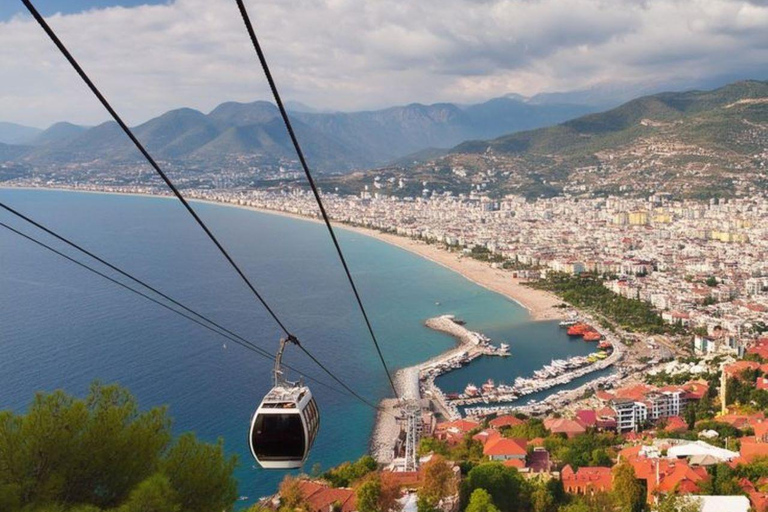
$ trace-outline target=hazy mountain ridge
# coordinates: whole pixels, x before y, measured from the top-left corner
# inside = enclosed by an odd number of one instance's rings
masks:
[[[605,112],[586,115],[551,127],[516,133],[489,140],[468,141],[456,146],[446,155],[416,164],[407,169],[390,169],[379,172],[381,190],[395,192],[392,178],[406,178],[418,183],[427,182],[427,188],[452,191],[491,190],[496,194],[519,193],[530,195],[549,195],[564,192],[640,192],[665,191],[694,196],[765,190],[768,161],[768,81],[741,81],[710,91],[669,92],[642,97]],[[353,180],[338,180],[334,185],[352,189],[359,188],[370,176],[357,175]],[[411,194],[420,186],[405,189]]]
[[[495,136],[568,119],[593,109],[577,105],[530,105],[518,98],[499,98],[479,105],[459,106],[447,103],[430,105],[414,104],[374,111],[338,113],[291,112],[291,118],[298,136],[313,167],[328,171],[342,171],[381,165],[426,148],[449,148],[462,141],[471,138]],[[237,157],[253,157],[257,162],[274,164],[286,160],[295,160],[295,154],[276,107],[270,102],[258,101],[251,103],[225,102],[206,114],[190,108],[172,110],[135,127],[134,132],[156,158],[190,164],[218,166]],[[69,123],[58,123],[25,142],[25,146],[3,151],[1,156],[34,165],[70,164],[97,161],[140,162],[140,155],[114,122],[107,122],[91,128],[78,127]]]
[[[39,129],[14,123],[0,121],[0,143],[4,144],[19,145],[27,144],[43,131]]]

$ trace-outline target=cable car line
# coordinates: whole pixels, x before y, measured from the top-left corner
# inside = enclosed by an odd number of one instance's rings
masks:
[[[368,316],[338,241],[310,170],[281,98],[262,49],[258,40],[243,0],[236,0],[239,9],[245,26],[255,50],[277,106],[290,137],[306,177],[319,207],[320,211],[356,300],[387,376],[395,397],[399,397],[394,381],[385,360]]]
[[[295,344],[327,374],[353,395],[375,409],[379,409],[355,392],[308,351],[288,329],[206,224],[115,110],[34,6],[30,0],[21,0],[26,8],[106,110],[209,238],[285,334],[275,360],[275,385],[264,398],[251,419],[249,445],[252,455],[261,466],[268,469],[300,468],[306,460],[319,428],[319,411],[311,391],[302,381],[291,382],[284,379],[281,364],[282,354],[287,343]],[[237,1],[244,21],[281,114],[318,205],[377,352],[395,396],[398,397],[397,390],[366,311],[308,166],[264,57],[242,0]],[[230,335],[178,310],[95,269],[1,222],[1,226],[110,281],[225,337]]]
[[[188,307],[135,277],[84,249],[49,229],[19,213],[20,217],[46,232],[132,280],[182,308],[198,318],[189,315],[177,310],[158,300],[107,275],[22,232],[0,221],[0,226],[5,228],[17,235],[115,284],[195,323],[200,326],[225,338],[265,358],[274,361],[275,356],[252,342]],[[350,389],[342,390],[305,374],[307,379],[338,393],[348,394],[356,398],[368,406],[378,410],[380,409]],[[283,363],[284,366],[303,375],[303,371]],[[0,202],[0,206],[9,211],[16,212],[10,208]],[[315,363],[319,364],[310,353],[305,352]],[[224,332],[218,330],[203,322],[207,322]],[[341,386],[347,386],[340,381]]]
[[[213,242],[282,330],[288,339],[295,342],[305,353],[310,354],[298,341],[297,337],[291,333],[250,281],[226,250],[167,176],[153,158],[99,90],[48,24],[35,8],[30,0],[21,0],[42,28],[90,89],[146,159]],[[352,393],[357,394],[346,385],[316,358],[312,356],[313,361],[326,373]],[[393,379],[388,375],[391,385]],[[374,406],[365,400],[370,406]]]
[[[36,9],[30,0],[21,0],[28,10],[82,79],[112,117],[174,194],[223,255],[274,320],[287,336],[295,338],[257,290],[220,242],[183,196],[139,140],[110,104],[55,33]]]
[[[242,346],[258,353],[264,357],[274,361],[275,356],[253,342],[232,331],[180,302],[140,279],[136,277],[81,246],[4,203],[0,202],[0,207],[5,210],[88,256],[118,273],[151,291],[198,318],[209,323],[228,335],[221,333],[207,326],[203,326],[219,334]],[[317,365],[343,387],[347,393],[356,398],[365,404],[378,410],[379,408],[357,393],[346,384],[331,373],[328,369],[300,344],[297,344],[299,348]],[[4,224],[0,223],[3,226],[32,241],[55,252],[65,258],[66,256],[38,241],[13,229]],[[342,392],[323,382],[308,376],[307,378],[336,391]],[[283,363],[284,366],[301,374],[300,370]],[[99,275],[115,282],[109,277],[98,272],[94,271]],[[177,310],[169,308],[164,304],[159,304],[169,309],[180,314]],[[81,266],[85,265],[66,257]],[[142,294],[147,299],[160,303]],[[188,316],[182,314],[186,318],[196,321]],[[122,283],[117,283],[125,288]],[[131,291],[135,289],[127,288]]]

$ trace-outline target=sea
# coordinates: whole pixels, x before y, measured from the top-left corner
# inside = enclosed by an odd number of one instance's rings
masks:
[[[118,383],[131,389],[144,409],[167,404],[175,433],[191,431],[206,442],[222,438],[227,452],[238,456],[237,478],[243,506],[273,492],[285,474],[256,468],[246,445],[250,417],[271,384],[272,362],[90,273],[0,227],[0,409],[24,412],[37,392],[60,389],[84,397],[91,382]],[[595,346],[568,338],[555,322],[532,322],[524,307],[437,264],[370,237],[340,228],[337,233],[390,369],[414,365],[455,345],[452,338],[424,327],[426,318],[451,313],[466,321],[468,328],[510,344],[512,357],[480,359],[437,380],[446,391],[461,391],[469,383],[482,384],[487,378],[510,383],[519,375],[527,376],[551,360],[590,353]],[[281,331],[179,203],[168,198],[41,190],[0,189],[0,200],[80,244],[269,351],[276,352]],[[312,222],[221,205],[192,203],[279,316],[307,348],[356,391],[374,403],[392,392],[325,227]],[[305,469],[329,468],[367,453],[376,412],[352,397],[315,384],[312,389],[321,411],[321,430]],[[330,382],[303,354],[289,346],[284,359],[304,375]],[[2,210],[1,221],[75,256],[75,252]]]

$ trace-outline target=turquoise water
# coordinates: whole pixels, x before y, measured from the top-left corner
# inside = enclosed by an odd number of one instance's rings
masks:
[[[241,456],[237,472],[241,494],[255,498],[272,492],[284,474],[254,469],[245,440],[250,415],[270,385],[270,362],[219,338],[196,325],[92,275],[10,233],[0,231],[0,409],[25,410],[35,391],[61,388],[82,396],[91,381],[118,382],[132,389],[144,408],[168,403],[176,431],[195,431],[202,439],[224,438],[228,452]],[[269,350],[275,351],[280,332],[179,203],[167,199],[49,191],[0,190],[0,199],[90,249]],[[339,236],[391,369],[415,364],[454,345],[451,338],[423,327],[425,318],[449,312],[464,318],[471,329],[483,331],[498,341],[511,341],[512,358],[480,361],[440,379],[447,389],[461,389],[470,381],[480,383],[488,377],[511,382],[518,374],[527,375],[550,359],[588,351],[587,343],[569,341],[552,322],[532,323],[522,307],[440,266],[368,237],[341,230]],[[194,204],[268,301],[308,348],[362,395],[377,400],[388,395],[388,384],[323,225],[216,205]],[[313,389],[321,409],[321,430],[307,467],[319,462],[324,469],[366,453],[375,413],[360,402],[317,385]],[[301,354],[289,351],[285,359],[310,375],[321,376]],[[29,233],[38,234],[3,211],[0,220]]]

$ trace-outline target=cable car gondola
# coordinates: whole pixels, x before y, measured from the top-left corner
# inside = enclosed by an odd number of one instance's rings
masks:
[[[251,453],[261,467],[267,469],[299,469],[305,462],[319,429],[319,410],[309,388],[301,382],[290,382],[284,379],[280,361],[286,344],[295,340],[288,338],[281,339],[279,351],[275,360],[274,386],[264,398],[251,419],[249,441]]]

